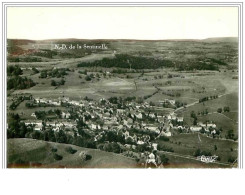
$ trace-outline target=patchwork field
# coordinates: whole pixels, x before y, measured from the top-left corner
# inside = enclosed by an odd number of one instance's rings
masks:
[[[201,167],[218,168],[229,168],[233,166],[232,162],[238,158],[238,123],[239,109],[238,56],[237,39],[225,39],[147,41],[125,40],[78,40],[74,39],[62,40],[52,40],[52,44],[97,44],[104,43],[108,46],[109,50],[59,50],[51,49],[51,41],[34,41],[24,40],[20,41],[8,40],[8,79],[7,102],[8,117],[17,113],[21,121],[37,120],[31,114],[37,111],[43,111],[47,112],[53,109],[58,109],[62,112],[71,114],[73,116],[62,120],[76,123],[80,120],[87,124],[86,130],[91,131],[91,135],[99,135],[103,129],[104,123],[109,124],[105,131],[116,130],[118,134],[128,131],[139,130],[147,126],[160,131],[171,123],[171,135],[168,141],[152,140],[147,144],[151,145],[155,141],[171,149],[175,152],[160,151],[168,158],[169,162],[165,167],[174,168]],[[136,167],[136,161],[118,154],[92,149],[69,145],[78,151],[74,154],[68,154],[65,150],[67,144],[62,144],[31,139],[27,139],[30,134],[25,134],[22,139],[8,139],[8,159],[9,167],[19,167],[18,162],[23,162],[25,167]],[[87,101],[88,107],[77,107],[73,105],[37,107],[27,107],[26,103],[30,100],[24,100],[12,109],[16,102],[17,96],[31,95],[33,99],[41,98],[49,100],[68,99],[68,103],[75,101]],[[199,161],[193,155],[198,148],[220,157],[217,163],[206,164]],[[215,123],[217,132],[212,138],[211,132],[200,132],[194,133],[190,131],[190,127],[196,126],[200,123]],[[92,155],[92,160],[81,162],[78,154],[83,151]],[[62,160],[56,161],[51,150],[54,146],[58,149],[57,153],[63,156]],[[183,123],[177,123],[176,119],[169,119],[169,114],[183,117]],[[57,124],[61,118],[55,119],[43,119],[43,122],[50,121]],[[73,127],[71,135],[78,129],[80,124]],[[40,44],[40,49],[33,49],[33,44]],[[129,113],[120,114],[116,111],[122,109]],[[103,98],[108,101],[103,105],[99,103]],[[153,117],[163,116],[160,122]],[[119,141],[106,140],[103,144]],[[80,136],[84,139],[84,132],[80,130]],[[128,103],[132,103],[133,106],[127,108]],[[136,147],[137,143],[128,142]],[[96,142],[94,148],[99,147]],[[98,123],[102,129],[98,129]],[[179,128],[185,129],[181,132]],[[25,78],[30,80],[20,80]],[[90,141],[95,139],[90,137]],[[97,107],[96,111],[92,110]],[[142,118],[138,114],[142,114]]]

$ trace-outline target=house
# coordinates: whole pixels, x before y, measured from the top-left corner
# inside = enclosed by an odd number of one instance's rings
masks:
[[[117,109],[117,114],[121,114],[125,112],[125,110],[121,109]]]
[[[183,117],[177,117],[177,122],[183,122]]]
[[[190,130],[194,132],[198,132],[202,130],[202,127],[197,126],[194,126],[190,127]]]
[[[62,112],[61,116],[64,120],[64,118],[68,119],[71,115],[71,114],[67,112],[68,113]]]
[[[206,126],[206,124],[201,123],[203,122],[198,122],[197,125],[202,127],[205,128]]]
[[[152,152],[151,155],[150,153],[146,162],[147,163],[151,163],[156,164],[155,160],[155,156]]]
[[[136,118],[138,119],[142,119],[143,117],[142,113],[138,113],[140,114],[135,114]]]
[[[155,143],[152,143],[153,150],[157,150],[157,145],[159,144]]]
[[[150,119],[151,118],[155,118],[156,117],[155,114],[151,113],[152,114],[149,114]]]
[[[216,134],[216,130],[214,129],[215,130],[211,131],[211,134],[214,134],[212,135]]]
[[[169,114],[167,117],[168,120],[171,120],[172,118],[171,114],[170,116]]]
[[[123,125],[119,125],[117,128],[119,130],[121,130],[125,127]]]
[[[134,121],[130,118],[128,118],[127,121],[128,124],[132,124],[133,122]]]
[[[100,125],[92,124],[91,125],[91,129],[94,130],[101,129],[101,126]]]
[[[128,131],[124,132],[123,135],[125,136],[125,140],[126,139],[130,136]]]
[[[138,140],[137,144],[139,145],[143,145],[145,142],[141,140]]]
[[[206,125],[209,130],[210,127],[215,128],[216,128],[216,125],[211,123]]]
[[[160,133],[160,129],[159,131],[158,127],[153,126],[150,126],[146,127],[148,130],[153,131],[157,133]]]
[[[34,125],[34,130],[37,131],[41,131],[42,129],[42,122],[25,122],[25,125],[28,125],[26,126],[30,125]]]
[[[35,113],[32,113],[31,116],[36,118],[36,117]]]
[[[170,131],[162,131],[160,134],[160,136],[164,136],[169,137],[172,135]]]

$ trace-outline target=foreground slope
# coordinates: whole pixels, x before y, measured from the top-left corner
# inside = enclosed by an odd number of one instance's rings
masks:
[[[114,168],[112,167],[121,168],[132,168],[137,166],[136,161],[132,159],[118,154],[107,152],[102,151],[94,149],[89,149],[67,144],[63,144],[38,140],[22,138],[16,138],[14,139],[8,139],[7,147],[8,161],[8,167],[30,167],[53,168],[63,167],[72,168]],[[92,159],[83,161],[79,155],[82,151],[92,156]],[[56,148],[58,150],[55,153],[63,157],[62,160],[55,160],[53,156],[52,148]],[[78,152],[71,154],[65,150],[70,146]]]

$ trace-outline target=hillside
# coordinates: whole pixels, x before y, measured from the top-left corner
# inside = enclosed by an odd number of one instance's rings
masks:
[[[133,159],[122,156],[114,153],[106,152],[94,149],[83,148],[76,146],[67,144],[63,144],[31,139],[21,138],[14,139],[8,139],[7,147],[8,161],[8,168],[29,168],[33,167],[44,168],[97,168],[111,168],[115,167],[120,168],[128,168],[137,167],[136,163]],[[93,157],[92,159],[84,161],[79,157],[80,152],[85,152]],[[55,160],[52,153],[56,153],[64,158],[61,160]],[[66,151],[66,148],[70,146],[77,151],[73,154]],[[52,148],[56,148],[58,150],[56,152],[52,152]]]

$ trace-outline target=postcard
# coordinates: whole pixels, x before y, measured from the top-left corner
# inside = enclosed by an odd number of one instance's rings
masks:
[[[125,6],[115,5],[111,6],[75,5],[40,6],[35,4],[31,6],[10,6],[6,8],[6,61],[5,66],[6,84],[5,127],[4,131],[6,138],[4,142],[6,150],[5,167],[10,168],[164,168],[239,168],[240,156],[239,152],[240,134],[240,111],[239,107],[241,99],[239,79],[240,79],[240,41],[239,6],[187,6],[181,6],[164,4],[157,6],[129,5]]]

